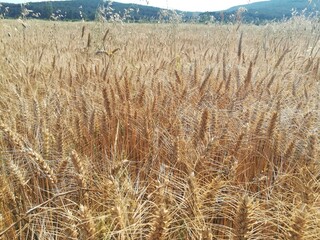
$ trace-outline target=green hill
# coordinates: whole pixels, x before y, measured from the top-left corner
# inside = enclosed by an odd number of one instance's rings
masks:
[[[63,20],[79,20],[83,19],[88,20],[94,20],[96,16],[97,10],[100,5],[103,4],[101,0],[71,0],[69,1],[65,1],[31,2],[24,6],[23,5],[17,4],[1,3],[2,5],[1,11],[3,15],[8,18],[17,18],[21,16],[23,11],[23,7],[25,7],[29,12],[26,17],[30,18],[51,19],[57,18]],[[118,12],[120,7],[122,11],[126,6],[122,6],[122,4],[114,3],[113,8]],[[4,11],[7,7],[8,11]]]
[[[320,1],[296,0],[270,0],[272,1],[258,2],[241,6],[245,7],[248,11],[248,13],[265,16],[270,19],[277,19],[285,17],[291,17],[293,12],[299,14],[305,11],[305,14],[309,14],[312,12],[320,10]],[[237,11],[239,7],[234,7],[227,10],[227,12],[232,12]]]
[[[22,16],[30,18],[69,20],[93,20],[97,18],[97,12],[102,9],[104,18],[108,20],[113,17],[117,17],[122,20],[138,22],[145,21],[158,21],[160,13],[163,9],[149,6],[133,4],[126,4],[115,2],[110,3],[100,0],[70,0],[66,1],[31,2],[26,5],[17,4],[1,3],[0,12],[0,16],[4,16],[7,18],[17,18]],[[303,13],[307,15],[320,11],[320,0],[270,0],[272,1],[259,2],[243,5],[233,7],[222,12],[204,12],[206,13],[176,11],[181,16],[183,21],[187,21],[194,20],[204,22],[214,19],[218,21],[237,21],[237,12],[240,7],[243,7],[247,10],[241,14],[242,20],[248,22],[253,22],[258,23],[271,20],[281,20],[285,18],[289,18],[294,14],[299,14]],[[169,19],[169,15],[163,19]]]
[[[224,11],[222,16],[221,12],[210,12],[202,13],[202,19],[205,16],[214,16],[218,20],[222,20],[222,17],[226,21],[237,17],[237,13],[238,9],[242,7],[246,9],[242,14],[242,20],[249,22],[259,22],[269,20],[278,20],[287,19],[291,17],[295,14],[303,14],[307,16],[314,15],[318,11],[320,11],[320,0],[315,0],[311,1],[305,0],[269,0],[271,1],[257,2],[233,7]]]
[[[72,20],[92,20],[96,19],[98,8],[104,9],[104,17],[108,20],[113,16],[117,16],[121,19],[124,19],[132,21],[153,21],[159,19],[159,14],[162,9],[154,7],[134,4],[125,4],[116,2],[112,2],[112,6],[107,2],[99,0],[71,0],[67,1],[63,1],[31,2],[24,6],[29,12],[26,17],[31,18],[49,19]],[[8,18],[17,18],[22,16],[23,8],[21,4],[1,3],[0,14]],[[198,16],[198,13],[195,13],[178,11],[179,14],[183,15],[183,20],[187,21],[194,16]]]

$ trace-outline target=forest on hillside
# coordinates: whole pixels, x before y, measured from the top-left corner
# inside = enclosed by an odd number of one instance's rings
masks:
[[[160,21],[165,22],[198,22],[202,23],[217,22],[235,22],[240,20],[243,22],[259,24],[268,21],[281,21],[292,17],[298,15],[310,16],[319,18],[318,14],[320,9],[320,0],[311,1],[303,0],[274,0],[263,2],[258,2],[234,7],[224,11],[214,12],[187,12],[165,9],[149,6],[133,4],[125,4],[111,1],[95,0],[72,0],[68,1],[59,1],[35,2],[24,4],[20,4],[0,3],[0,17],[12,19],[19,18],[35,18],[47,20],[55,20],[76,21],[80,20],[91,21],[103,18],[105,20],[133,22],[156,22]]]

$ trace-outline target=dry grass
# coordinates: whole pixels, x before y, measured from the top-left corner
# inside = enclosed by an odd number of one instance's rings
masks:
[[[0,160],[0,239],[319,239],[320,223],[319,172],[320,66],[319,23],[298,19],[291,22],[260,26],[210,25],[118,25],[94,23],[61,23],[30,21],[25,23],[26,29],[20,22],[0,20]]]

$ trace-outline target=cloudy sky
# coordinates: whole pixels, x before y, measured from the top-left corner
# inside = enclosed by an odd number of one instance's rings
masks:
[[[116,2],[131,3],[143,4],[153,6],[165,8],[175,9],[187,11],[210,11],[223,10],[237,5],[246,4],[251,2],[266,1],[264,0],[116,0]],[[38,2],[42,0],[0,0],[0,2],[22,3],[31,2]]]

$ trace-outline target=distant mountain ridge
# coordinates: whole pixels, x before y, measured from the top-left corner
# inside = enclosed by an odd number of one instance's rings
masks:
[[[99,6],[107,8],[107,3],[101,0],[68,0],[66,1],[57,1],[35,2],[31,2],[24,5],[18,4],[2,3],[0,14],[2,13],[5,17],[10,18],[16,18],[20,17],[23,11],[21,6],[23,6],[29,11],[28,18],[53,19],[57,18],[60,20],[87,20],[91,21],[96,19]],[[157,15],[160,10],[161,9],[152,7],[132,4],[125,4],[116,2],[112,2],[112,6],[113,12],[123,16],[125,13],[125,9],[133,8],[136,12],[131,13],[132,20],[144,19],[145,18],[148,20],[153,17]],[[7,7],[10,11],[4,11]],[[137,10],[139,6],[139,12]]]
[[[165,20],[171,16],[162,16],[160,12],[166,10],[160,8],[136,4],[128,4],[113,2],[110,6],[107,2],[100,0],[71,0],[67,1],[63,1],[31,2],[26,5],[5,3],[1,3],[0,11],[0,15],[9,18],[17,18],[21,16],[31,18],[66,20],[87,20],[91,21],[97,19],[97,12],[101,13],[101,9],[104,10],[104,16],[106,20],[116,16],[120,19],[133,22],[150,21],[158,21],[160,17]],[[299,14],[303,12],[308,15],[320,10],[320,0],[269,0],[271,1],[257,2],[233,7],[224,11],[208,12],[198,13],[200,12],[190,12],[176,11],[181,17],[181,21],[195,21],[199,22],[216,21],[232,21],[237,17],[238,9],[243,8],[241,15],[242,20],[248,22],[261,22],[271,20],[280,20],[284,18],[291,18],[293,11]]]
[[[224,16],[221,16],[221,12],[208,12],[200,14],[202,17],[207,16],[214,16],[218,20],[226,20],[232,17],[236,17],[239,8],[243,8],[242,16],[241,16],[244,21],[249,22],[277,20],[287,19],[295,15],[303,14],[307,16],[319,14],[320,8],[320,0],[270,0],[268,1],[256,2],[248,4],[235,6],[224,11]]]

